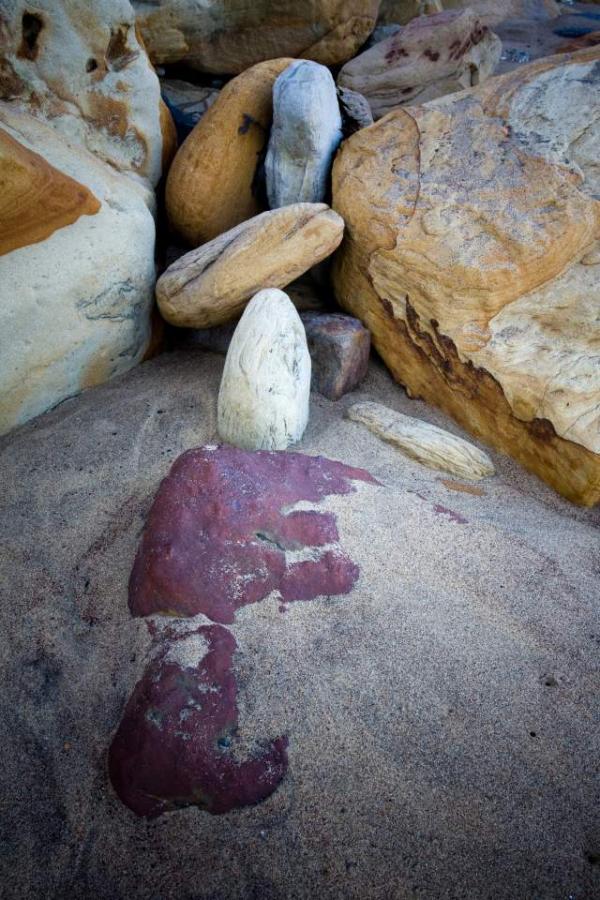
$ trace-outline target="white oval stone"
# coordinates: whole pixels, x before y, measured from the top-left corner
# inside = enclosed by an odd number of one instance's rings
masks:
[[[248,305],[234,333],[226,358],[218,399],[218,429],[221,439],[243,449],[283,450],[301,438],[308,422],[311,373],[311,363],[303,324],[293,304],[285,293],[277,289],[266,289],[255,295]]]
[[[342,123],[335,83],[329,70],[324,66],[309,60],[292,62],[276,79],[273,89],[273,121],[265,163],[267,194],[271,209],[299,202],[320,202],[327,196],[332,160],[342,138]]]

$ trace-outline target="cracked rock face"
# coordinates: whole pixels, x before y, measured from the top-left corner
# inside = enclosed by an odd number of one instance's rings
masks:
[[[236,446],[251,450],[282,450],[301,439],[308,422],[311,375],[311,364],[304,326],[293,304],[286,294],[276,289],[262,290],[251,300],[237,326],[227,353],[218,399],[218,427],[220,438]]]
[[[382,41],[350,61],[343,67],[338,77],[338,85],[362,93],[369,102],[374,118],[378,119],[394,108],[417,101],[421,103],[482,83],[492,74],[500,58],[501,41],[472,10],[466,9],[419,17],[390,37]]]
[[[316,0],[300,3],[295,0],[278,0],[274,3],[260,0],[250,3],[245,0],[221,0],[200,4],[191,0],[134,0],[133,4],[145,44],[154,63],[172,63],[182,61],[200,71],[218,73],[238,73],[261,61],[278,56],[291,56],[308,58],[326,65],[336,65],[349,59],[365,41],[374,27],[380,0]]]
[[[334,206],[345,219],[348,236],[336,259],[334,276],[338,301],[370,328],[375,347],[410,393],[442,407],[476,435],[511,455],[573,501],[590,505],[600,500],[600,395],[597,249],[600,236],[600,206],[598,202],[599,95],[600,50],[596,49],[542,60],[466,93],[393,113],[347,140],[334,165]]]
[[[73,0],[38,0],[33,4],[18,0],[1,0],[0,9],[2,24],[2,44],[0,50],[0,97],[16,107],[50,123],[70,141],[80,144],[119,170],[133,172],[156,184],[161,176],[163,153],[168,156],[169,119],[161,105],[158,79],[137,36],[133,10],[127,0],[95,0],[92,4]]]
[[[288,66],[276,80],[273,89],[273,122],[265,164],[267,193],[270,207],[275,208],[299,202],[323,202],[330,191],[330,173],[333,157],[342,138],[342,120],[333,77],[327,68],[311,61],[295,61]]]
[[[0,329],[8,337],[0,361],[0,432],[7,431],[82,390],[126,371],[141,360],[147,346],[154,280],[154,244],[153,195],[142,183],[120,174],[84,150],[66,143],[57,131],[30,116],[5,105],[0,109],[0,179],[3,185],[0,207]]]

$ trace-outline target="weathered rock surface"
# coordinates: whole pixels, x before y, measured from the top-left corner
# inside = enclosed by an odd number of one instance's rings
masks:
[[[415,101],[424,102],[483,82],[492,74],[501,54],[501,42],[472,10],[466,9],[419,17],[390,37],[382,41],[349,62],[343,67],[338,77],[338,84],[364,94],[376,120],[392,109]]]
[[[347,411],[348,418],[366,425],[374,434],[393,445],[410,458],[426,466],[472,480],[478,480],[494,474],[494,467],[488,455],[474,445],[446,431],[423,421],[392,410],[378,403],[370,402],[362,402],[352,405]]]
[[[538,19],[549,19],[559,15],[560,5],[554,0],[443,0],[443,9],[458,9],[469,8],[476,12],[484,24],[492,28],[507,19],[517,18]],[[419,15],[436,13],[435,5],[438,0],[380,0],[379,21],[383,23],[396,23],[405,24]]]
[[[177,129],[178,138],[181,144],[185,140],[206,112],[218,97],[220,92],[218,88],[201,86],[179,79],[161,79],[161,93],[171,113]]]
[[[542,60],[460,96],[390,114],[374,126],[349,138],[334,166],[334,206],[346,219],[349,236],[336,260],[334,275],[339,302],[369,327],[376,348],[410,393],[440,406],[479,437],[510,454],[574,502],[593,504],[600,499],[600,419],[598,359],[598,283],[593,252],[600,235],[598,106],[600,94],[589,87],[597,81],[600,53],[598,49]]]
[[[141,360],[149,340],[149,325],[154,283],[154,245],[153,194],[139,182],[118,173],[80,147],[68,144],[54,129],[4,103],[0,108],[0,181],[3,187],[0,199],[0,329],[5,338],[0,359],[0,433],[11,429],[77,392],[123,372]]]
[[[136,34],[134,13],[128,0],[97,0],[91,5],[76,0],[38,0],[33,4],[20,0],[4,0],[0,4],[2,39],[0,46],[0,97],[15,107],[48,122],[68,140],[80,144],[121,171],[134,172],[156,184],[161,176],[163,142],[158,79]]]
[[[349,316],[340,314],[302,313],[301,318],[305,328],[312,367],[312,389],[331,400],[336,400],[356,388],[366,375],[370,351],[370,334],[360,321]]]
[[[329,495],[353,492],[352,481],[376,482],[367,472],[325,459],[298,453],[252,452],[225,446],[193,449],[179,458],[162,484],[150,511],[129,584],[129,607],[134,616],[157,614],[183,617],[206,616],[214,623],[233,624],[238,609],[262,601],[273,591],[279,591],[283,603],[312,600],[319,594],[341,594],[349,592],[359,574],[356,566],[339,547],[335,515],[314,509],[292,510],[300,502],[317,503]],[[305,560],[293,559],[301,551],[307,551]]]
[[[145,44],[154,62],[169,63],[184,61],[190,66],[204,72],[225,73],[239,73],[258,62],[278,56],[304,57],[326,65],[340,64],[350,58],[364,42],[375,25],[380,0],[314,0],[310,3],[293,0],[280,0],[276,3],[259,0],[249,4],[246,0],[213,0],[208,4],[200,4],[191,0],[134,0],[133,4]]]
[[[152,817],[193,804],[215,815],[260,802],[272,793],[285,775],[287,768],[286,739],[279,737],[241,761],[234,756],[238,716],[232,657],[238,646],[232,634],[220,625],[202,626],[191,633],[171,636],[165,640],[134,690],[109,751],[109,770],[111,781],[120,799],[138,815]]]
[[[265,163],[267,196],[271,209],[301,202],[323,202],[330,191],[330,174],[333,157],[342,139],[342,123],[335,83],[330,72],[326,67],[311,61],[295,61],[288,66],[276,80],[273,89],[273,120]]]
[[[259,292],[246,307],[228,349],[218,400],[218,428],[220,437],[235,446],[251,450],[282,450],[301,439],[308,421],[311,375],[311,364],[304,327],[295,308],[285,293],[274,288]]]
[[[239,316],[249,299],[261,289],[284,287],[333,252],[342,240],[344,221],[324,204],[297,204],[266,212],[242,223],[209,243],[183,256],[170,266],[157,282],[156,295],[161,313],[168,322],[178,326],[201,328],[222,324]]]
[[[336,515],[340,546],[361,572],[350,594],[281,605],[275,595],[238,609],[232,633],[238,646],[233,659],[242,761],[262,749],[257,741],[287,735],[289,767],[277,790],[259,804],[216,816],[193,806],[146,823],[121,804],[108,779],[107,753],[132,693],[157,648],[148,630],[195,629],[211,621],[133,618],[127,606],[127,582],[152,500],[174,461],[185,451],[216,440],[216,398],[223,361],[216,355],[170,353],[138,366],[124,377],[82,394],[0,440],[0,594],[0,736],[4,753],[0,776],[3,836],[0,875],[5,900],[81,897],[146,899],[159,894],[204,900],[290,897],[361,898],[420,897],[489,897],[492,884],[495,900],[534,897],[597,896],[599,885],[596,771],[599,611],[597,600],[599,511],[573,507],[509,459],[493,452],[498,476],[457,489],[458,480],[410,462],[398,465],[399,452],[340,414],[340,405],[315,399],[301,452],[368,469],[384,487],[355,482],[356,491],[319,500],[316,511]],[[460,433],[436,408],[407,398],[375,359],[359,395]]]
[[[349,136],[362,128],[367,127],[373,123],[373,115],[368,100],[361,94],[348,88],[338,87],[337,91],[340,108],[342,115],[342,129],[345,138]]]
[[[228,83],[179,150],[169,171],[165,195],[167,214],[172,228],[190,244],[196,246],[219,236],[233,227],[257,214],[262,209],[255,182],[256,172],[263,149],[267,143],[271,123],[273,85],[277,77],[290,63],[291,59],[277,59],[256,65]]]

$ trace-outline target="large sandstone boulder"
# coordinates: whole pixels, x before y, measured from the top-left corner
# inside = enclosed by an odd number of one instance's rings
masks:
[[[171,324],[182,327],[203,328],[223,324],[239,316],[252,296],[264,288],[283,288],[333,253],[343,239],[344,221],[325,204],[294,204],[279,209],[265,212],[241,224],[208,243],[182,256],[167,269],[157,282],[156,295],[161,314]]]
[[[256,65],[228,83],[179,149],[170,169],[166,187],[166,207],[171,227],[193,247],[208,241],[260,212],[263,207],[257,194],[256,179],[257,167],[269,136],[273,104],[272,97],[274,81],[290,63],[292,59],[276,59]]]
[[[278,56],[304,57],[328,65],[340,64],[350,58],[366,40],[375,25],[380,0],[278,0],[274,2],[238,0],[217,0],[201,4],[188,0],[133,0],[144,41],[154,62],[171,63],[185,60],[186,64],[201,71],[220,73],[239,73],[258,62]]]
[[[545,20],[556,17],[560,14],[560,8],[556,0],[443,0],[442,5],[444,9],[455,9],[470,8],[478,14],[484,24],[492,28],[507,19],[521,18]],[[379,22],[405,24],[417,16],[436,12],[435,5],[440,0],[381,0],[379,15]]]
[[[0,244],[0,331],[4,337],[0,366],[0,432],[5,432],[77,392],[123,372],[140,360],[147,346],[154,279],[154,245],[153,194],[142,182],[120,174],[81,148],[67,143],[54,129],[4,103],[0,108]]]
[[[137,36],[134,13],[128,0],[96,0],[91,4],[75,0],[38,0],[34,5],[20,0],[0,0],[1,39],[0,44],[0,98],[11,102],[14,106],[50,123],[70,141],[80,143],[94,154],[123,171],[130,171],[157,183],[162,172],[163,132],[170,125],[161,106],[158,79]]]
[[[600,286],[597,249],[600,236],[599,130],[600,94],[596,89],[600,50],[547,58],[477,89],[425,105],[392,112],[375,125],[352,136],[343,147],[334,165],[334,206],[346,221],[347,238],[336,259],[334,277],[339,303],[370,327],[375,345],[399,381],[413,394],[440,406],[478,436],[511,455],[573,501],[590,505],[600,500],[600,376],[598,360]]]
[[[499,38],[484,25],[476,13],[467,9],[419,17],[390,37],[378,43],[346,64],[339,73],[338,84],[364,95],[369,102],[374,118],[379,118],[395,107],[413,102],[418,99],[421,103],[484,82],[493,72],[500,59],[502,46]]]

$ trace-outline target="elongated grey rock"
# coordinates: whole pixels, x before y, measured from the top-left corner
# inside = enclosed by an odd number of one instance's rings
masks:
[[[276,79],[273,90],[273,122],[265,164],[268,201],[271,209],[299,202],[321,202],[327,195],[333,156],[342,138],[342,122],[334,81],[327,67],[308,60],[294,61]]]
[[[381,404],[370,402],[362,402],[353,405],[347,411],[348,418],[366,425],[372,432],[387,442],[393,445],[408,457],[424,465],[467,479],[478,480],[495,473],[494,466],[488,455],[469,442],[433,425],[397,412]]]
[[[255,295],[246,308],[233,336],[226,358],[218,399],[218,432],[223,440],[243,449],[283,450],[301,438],[308,422],[311,373],[311,364],[304,327],[294,306],[287,295],[278,289],[266,289]]]

